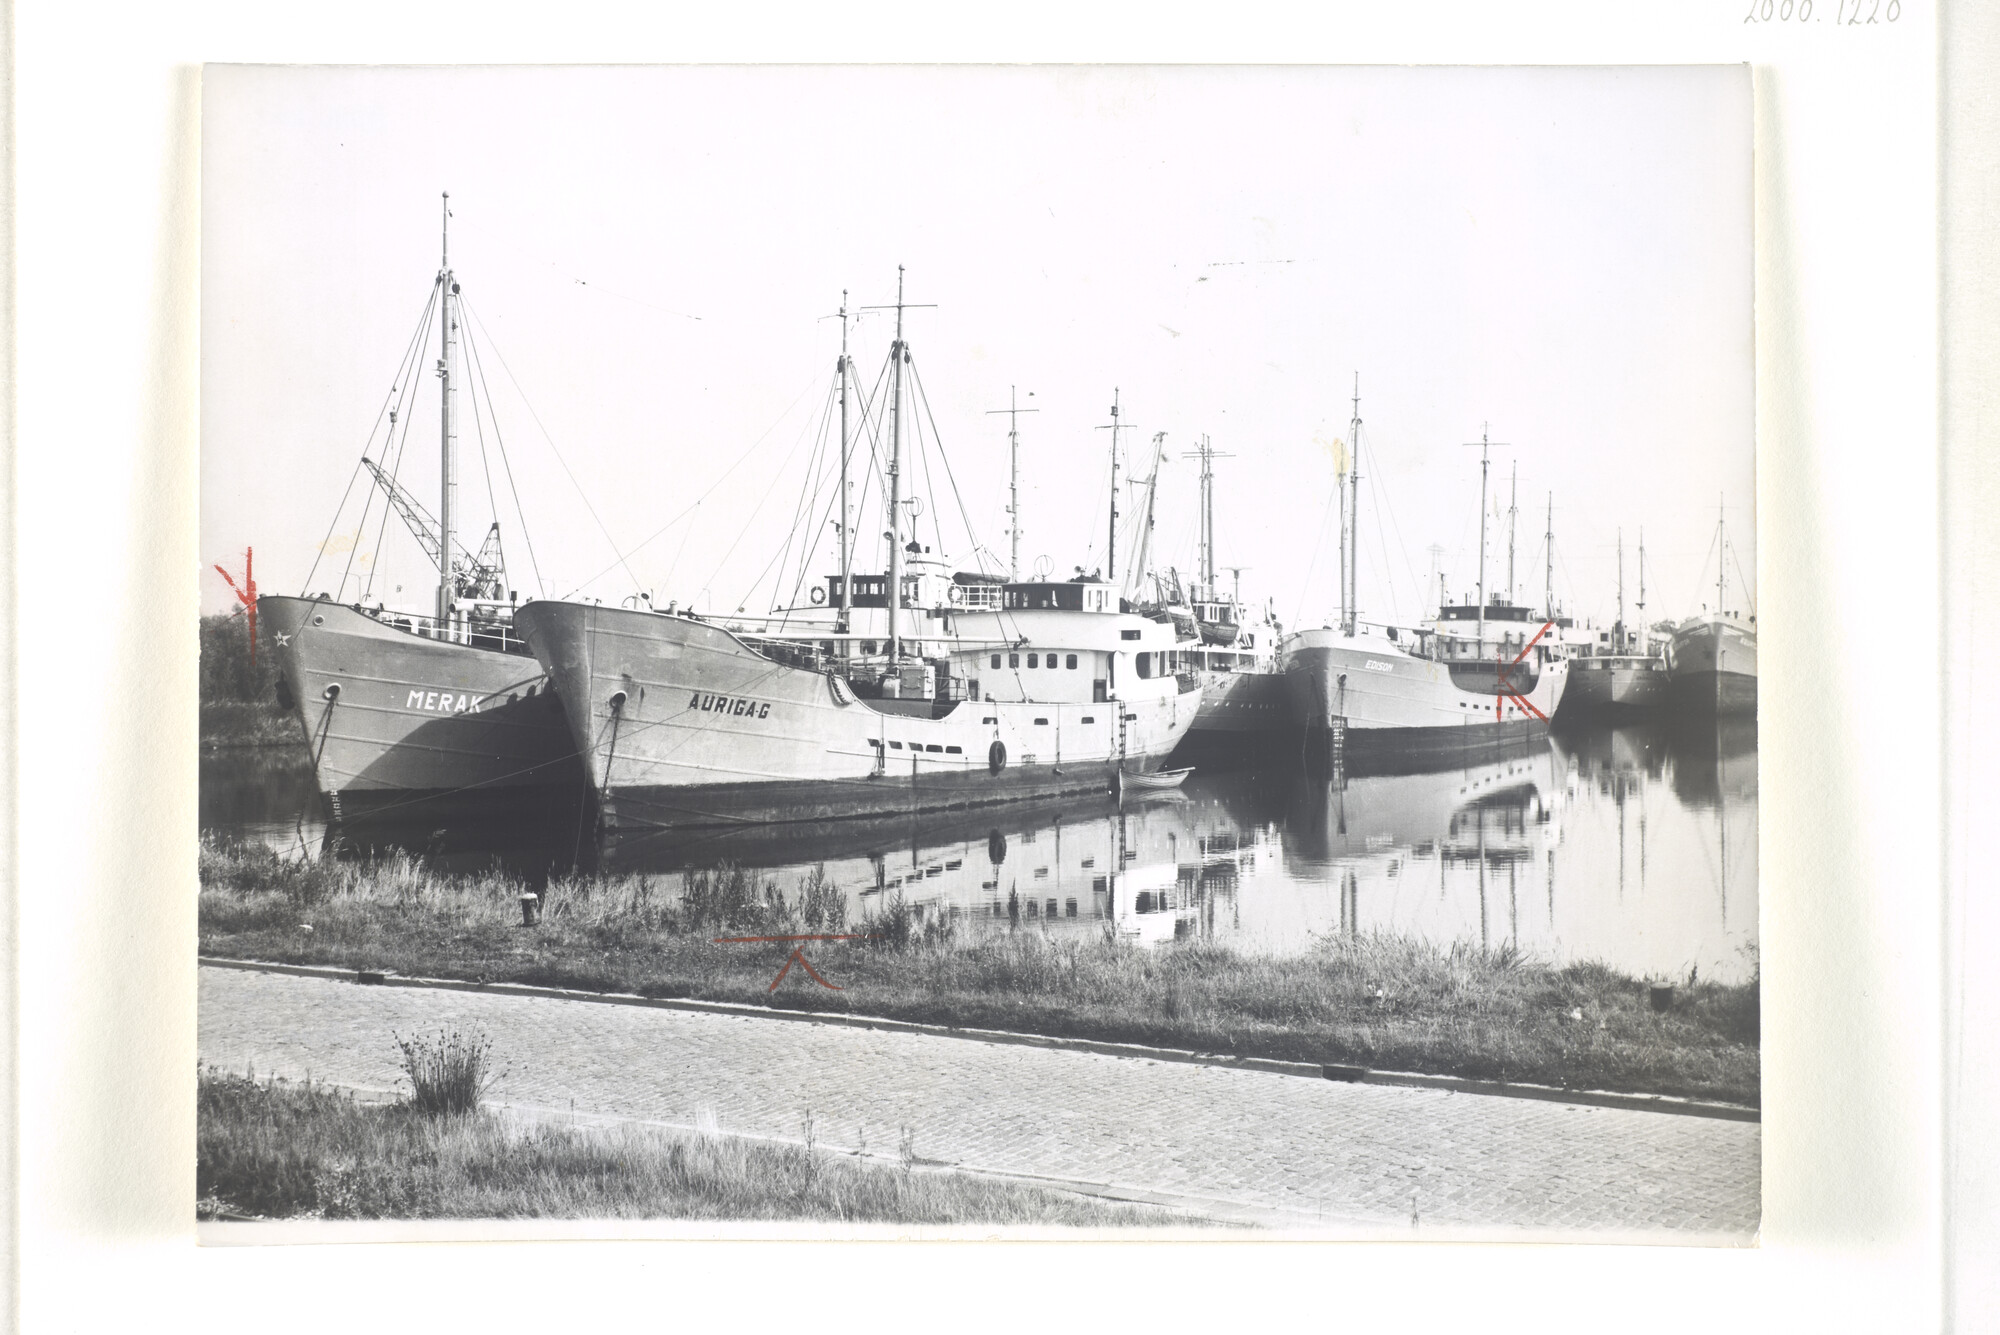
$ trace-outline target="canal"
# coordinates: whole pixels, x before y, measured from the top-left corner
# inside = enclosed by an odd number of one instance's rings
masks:
[[[1144,943],[1208,938],[1247,953],[1296,953],[1329,934],[1392,933],[1564,963],[1595,960],[1631,976],[1745,982],[1757,976],[1758,765],[1754,722],[1684,727],[1654,724],[1567,730],[1477,766],[1383,776],[1313,774],[1291,763],[1251,770],[1198,770],[1178,792],[1139,802],[1098,798],[803,826],[762,826],[703,837],[633,838],[595,849],[586,815],[572,808],[534,827],[328,830],[309,771],[290,755],[249,749],[203,756],[199,818],[205,834],[258,841],[295,855],[360,857],[400,847],[446,868],[508,867],[531,880],[579,868],[666,874],[728,862],[752,868],[787,893],[815,865],[847,892],[851,920],[901,899],[920,915],[1003,922],[1055,934],[1106,932]]]

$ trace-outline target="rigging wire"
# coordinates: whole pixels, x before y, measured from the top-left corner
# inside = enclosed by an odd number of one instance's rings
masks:
[[[1303,623],[1303,607],[1310,589],[1310,584],[1331,518],[1340,499],[1340,475],[1336,474],[1335,491],[1323,508],[1322,517],[1311,558],[1301,586],[1292,623],[1296,626]]]
[[[929,421],[933,440],[938,444],[938,452],[967,536],[975,557],[985,550],[978,538],[967,510],[947,453],[943,450],[941,440],[922,377],[916,374],[913,367],[912,377],[916,383],[925,418]],[[943,546],[940,528],[934,520],[934,529],[939,535],[939,545]],[[980,574],[989,573],[981,561]]]
[[[378,415],[364,439],[364,447],[361,458],[365,458],[386,413],[397,396],[414,349],[419,346],[424,331],[427,327],[431,305],[435,301],[436,289],[435,283],[420,314],[419,324],[399,364],[398,374],[378,411]],[[309,590],[313,577],[351,493],[353,484],[361,471],[361,462],[357,459],[356,465],[309,572],[305,584],[305,589]]]
[[[1752,619],[1756,617],[1756,602],[1755,595],[1748,580],[1744,575],[1740,560],[1740,554],[1733,544],[1725,544],[1729,550],[1731,562],[1737,570],[1740,584]]]
[[[739,527],[735,538],[713,568],[704,586],[711,585],[726,566],[730,558],[752,527],[757,516],[774,493],[767,487],[750,514]],[[810,433],[809,429],[802,432],[779,465],[779,473],[786,469]],[[748,606],[749,594],[754,594],[755,588],[754,583],[746,593],[744,602],[738,606]],[[760,573],[758,583],[763,578]]]
[[[546,597],[547,585],[541,574],[525,512],[521,504],[515,480],[511,470],[511,463],[491,400],[490,381],[479,360],[476,342],[468,337],[467,345],[474,366],[477,370],[479,382],[486,399],[488,416],[494,421],[496,441],[520,524],[521,534],[539,590]]]
[[[774,560],[753,582],[745,599],[746,607],[751,602],[765,575],[776,569],[777,577],[773,584],[772,600],[776,602],[793,544],[801,538],[801,525],[810,508],[815,507],[823,484],[822,470],[827,434],[830,428],[838,388],[837,381],[829,384],[822,410],[813,453],[807,464],[806,483],[801,485],[792,523]],[[800,567],[801,583],[810,560],[810,543],[801,542]],[[788,621],[790,609],[785,608]]]
[[[818,382],[816,375],[766,429],[719,477],[692,502],[609,565],[574,586],[563,598],[568,599],[604,575],[624,564],[627,559],[663,535],[683,519],[690,515],[745,462],[784,421]]]
[[[414,421],[414,414],[407,411],[418,377],[416,368],[422,362],[422,353],[418,350],[397,405],[397,411],[393,416],[400,419],[403,434],[397,439],[395,459],[387,471],[391,485],[395,484],[400,474],[400,466]],[[383,515],[378,527],[375,556],[361,590],[364,603],[372,589],[373,578],[379,566],[391,506],[385,498]],[[427,346],[429,331],[437,316],[438,304],[435,299],[427,310],[424,322],[420,329],[421,341],[417,347]],[[387,461],[389,441],[385,438],[382,457]],[[365,530],[367,510],[365,505],[362,525]],[[374,488],[371,488],[368,504],[372,504]],[[392,420],[391,431],[393,436],[396,423]]]
[[[475,425],[475,433],[480,449],[482,468],[489,494],[489,510],[496,525],[499,517],[497,501],[493,486],[493,478],[485,440],[474,376],[468,375],[468,398],[470,402]],[[474,341],[469,335],[465,341],[468,369],[476,365],[476,354],[473,350]],[[489,395],[488,404],[489,415],[491,408]],[[497,438],[498,426],[496,418],[495,425]]]
[[[390,431],[383,444],[383,459],[388,459],[389,438],[394,436],[398,417],[404,430],[396,446],[396,461],[389,474],[391,483],[396,481],[414,416],[406,411],[420,375],[419,369],[430,332],[441,307],[442,275],[433,288],[416,336],[408,352],[402,388],[391,416]],[[385,496],[372,560],[361,588],[361,601],[365,602],[372,590],[373,579],[380,562],[387,522],[392,506]],[[357,548],[375,498],[376,487],[371,487],[365,499],[363,513],[357,531]],[[348,574],[344,570],[339,592],[343,595]],[[355,553],[350,549],[349,570]]]
[[[1719,525],[1716,535],[1712,537],[1710,546],[1705,554],[1695,595],[1684,606],[1701,606],[1700,597],[1701,592],[1706,586],[1706,566],[1709,553],[1715,553],[1717,540],[1721,537]],[[1717,553],[1718,563],[1722,559]]]
[[[504,356],[496,345],[495,354],[533,420],[541,431],[552,452],[575,488],[586,509],[618,559],[613,568],[623,565],[635,588],[640,587],[640,582],[578,481],[521,387]],[[492,341],[490,333],[477,313],[467,302],[464,306],[488,341]]]

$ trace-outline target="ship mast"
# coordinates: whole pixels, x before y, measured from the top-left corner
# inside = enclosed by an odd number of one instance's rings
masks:
[[[903,334],[904,267],[899,265],[895,336],[892,342],[891,453],[889,468],[890,492],[889,520],[891,545],[888,576],[889,664],[894,667],[900,655],[900,633],[902,542],[900,531],[901,492],[900,487],[901,450],[900,415],[903,364],[906,355]]]
[[[989,410],[988,415],[1004,412],[1010,416],[1009,442],[1010,450],[1010,500],[1007,509],[1010,526],[1010,580],[1019,581],[1019,553],[1021,532],[1019,521],[1018,482],[1018,415],[1023,412],[1034,413],[1039,409],[1018,409],[1016,386],[1010,386],[1010,407],[1003,410]]]
[[[1346,587],[1343,593],[1343,634],[1352,638],[1358,630],[1358,500],[1360,432],[1362,423],[1358,405],[1358,371],[1355,371],[1351,423],[1347,499],[1349,514],[1345,526],[1348,548],[1345,561]]]
[[[1486,603],[1485,566],[1487,552],[1488,484],[1490,448],[1496,444],[1507,449],[1507,442],[1490,442],[1488,424],[1482,423],[1482,441],[1467,443],[1466,448],[1476,447],[1482,449],[1481,468],[1480,538],[1478,576],[1477,641],[1483,645]]]
[[[1552,522],[1553,502],[1552,490],[1548,495],[1545,540],[1545,617],[1553,621],[1556,615],[1553,595],[1553,527]]]
[[[1716,614],[1719,619],[1724,616],[1725,579],[1727,559],[1724,502],[1719,497],[1718,506],[1718,540],[1717,544],[1718,576]]]
[[[1216,547],[1213,505],[1214,483],[1213,460],[1220,458],[1234,458],[1233,454],[1214,450],[1210,438],[1204,433],[1195,450],[1186,453],[1181,457],[1199,459],[1201,463],[1200,484],[1201,505],[1199,513],[1201,589],[1200,596],[1212,601],[1218,600]]]
[[[451,375],[456,325],[453,298],[457,290],[448,259],[449,194],[444,192],[442,208],[440,284],[442,344],[437,370],[441,385],[441,483],[439,555],[440,579],[437,596],[436,635],[449,638],[455,610],[455,590],[452,569],[452,548],[457,507],[456,428],[453,411],[454,389]]]
[[[849,452],[850,444],[848,402],[850,363],[848,352],[848,292],[844,289],[839,314],[841,325],[841,351],[838,367],[840,382],[840,473],[841,521],[839,528],[841,591],[837,633],[844,635],[849,631],[851,618],[852,542],[851,490],[849,476]],[[841,643],[844,656],[849,645],[844,638]]]
[[[1614,653],[1621,654],[1626,652],[1625,645],[1626,635],[1624,621],[1624,604],[1622,530],[1622,525],[1617,531],[1618,550],[1617,555],[1617,616],[1614,635]]]
[[[1486,599],[1484,579],[1486,551],[1487,489],[1489,448],[1487,425],[1482,424],[1482,474],[1480,544],[1477,586],[1477,641],[1483,645],[1484,619]]]
[[[1639,531],[1638,560],[1639,590],[1636,604],[1639,614],[1640,625],[1639,630],[1638,652],[1643,656],[1649,656],[1648,628],[1644,610],[1646,603],[1645,595],[1643,525]]]
[[[1518,493],[1518,463],[1512,467],[1510,486],[1508,585],[1507,601],[1511,606],[1516,595],[1515,568],[1517,507]]]
[[[1118,451],[1119,434],[1126,424],[1120,422],[1119,390],[1114,386],[1114,402],[1110,410],[1111,422],[1096,429],[1108,429],[1111,433],[1111,481],[1109,515],[1109,528],[1105,575],[1106,583],[1115,583],[1115,557],[1119,511],[1117,506],[1119,458]]]

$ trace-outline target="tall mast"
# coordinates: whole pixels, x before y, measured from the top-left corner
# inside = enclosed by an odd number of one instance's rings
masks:
[[[1556,614],[1553,596],[1553,528],[1552,521],[1553,503],[1551,490],[1548,494],[1545,540],[1545,602],[1544,613],[1546,618],[1553,620]]]
[[[1508,449],[1508,442],[1490,442],[1489,424],[1482,423],[1482,441],[1466,443],[1468,448],[1476,447],[1482,450],[1481,467],[1480,540],[1477,593],[1478,602],[1477,617],[1477,635],[1479,642],[1483,643],[1486,602],[1485,567],[1487,551],[1488,488],[1490,448],[1495,444]],[[1510,539],[1510,568],[1511,564],[1511,543]]]
[[[1010,407],[1003,410],[989,410],[989,416],[1003,411],[1010,416],[1009,442],[1010,448],[1010,501],[1007,509],[1010,527],[1010,580],[1019,580],[1020,519],[1018,497],[1018,415],[1023,412],[1034,413],[1037,409],[1018,409],[1017,387],[1010,385]]]
[[[1202,507],[1201,539],[1204,594],[1211,601],[1215,596],[1215,563],[1214,540],[1212,448],[1209,436],[1204,433],[1200,450],[1202,469],[1200,480]]]
[[[1516,529],[1518,488],[1518,464],[1512,467],[1510,486],[1508,585],[1507,602],[1512,605],[1516,594],[1515,571]]]
[[[1360,433],[1362,422],[1359,414],[1358,369],[1355,373],[1350,427],[1349,480],[1347,499],[1349,511],[1345,525],[1348,548],[1345,569],[1347,584],[1343,598],[1343,634],[1352,637],[1358,630],[1358,498]]]
[[[1649,654],[1647,619],[1644,610],[1646,603],[1645,593],[1643,527],[1639,530],[1638,559],[1639,591],[1636,605],[1639,613],[1639,653],[1644,656]]]
[[[892,445],[889,469],[890,489],[889,519],[891,544],[888,577],[889,662],[893,668],[900,654],[900,630],[902,543],[900,528],[900,473],[901,457],[900,412],[903,364],[906,355],[902,327],[904,284],[904,267],[899,265],[895,337],[892,343],[892,394],[891,399]]]
[[[452,550],[457,507],[456,426],[453,413],[454,389],[451,375],[456,331],[455,303],[456,287],[448,260],[449,194],[445,191],[442,204],[440,285],[442,346],[437,371],[441,384],[441,483],[439,555],[440,569],[436,616],[438,635],[449,636],[455,608],[455,590],[452,572]]]
[[[1120,422],[1119,390],[1114,386],[1114,402],[1110,410],[1111,422],[1096,429],[1108,429],[1111,433],[1111,486],[1109,516],[1109,533],[1105,574],[1106,582],[1115,583],[1115,557],[1117,537],[1118,505],[1118,471],[1119,465],[1118,446],[1119,434],[1124,424]]]
[[[851,493],[849,475],[849,452],[850,442],[848,404],[850,365],[848,353],[848,293],[844,288],[839,316],[841,323],[841,351],[838,366],[840,382],[840,476],[841,522],[839,527],[841,591],[837,632],[843,635],[849,631],[851,617],[852,543]],[[843,655],[849,642],[842,640]]]
[[[1724,616],[1723,603],[1725,592],[1725,575],[1727,562],[1724,505],[1723,500],[1719,497],[1718,506],[1718,541],[1717,546],[1718,568],[1718,579],[1716,613],[1718,617]]]
[[[1618,552],[1617,567],[1617,620],[1615,624],[1615,636],[1614,653],[1623,654],[1625,650],[1624,604],[1622,530],[1622,525],[1617,531]]]
[[[1484,614],[1486,599],[1484,576],[1485,569],[1489,447],[1487,425],[1482,423],[1482,474],[1480,542],[1477,590],[1477,635],[1479,642],[1483,644]]]
[[[1184,453],[1182,457],[1198,459],[1201,463],[1199,528],[1200,542],[1200,568],[1201,588],[1196,596],[1214,600],[1218,598],[1218,571],[1213,503],[1214,491],[1213,459],[1232,458],[1232,454],[1214,450],[1210,437],[1204,434],[1194,450]]]

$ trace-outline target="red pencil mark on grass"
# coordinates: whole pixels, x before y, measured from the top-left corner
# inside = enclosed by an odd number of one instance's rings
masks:
[[[229,572],[218,564],[213,566],[229,585],[237,598],[247,610],[247,624],[250,641],[251,666],[255,668],[257,647],[256,624],[256,587],[253,574],[253,548],[246,547],[244,585],[239,588]]]
[[[762,943],[792,943],[814,941],[840,941],[866,939],[875,939],[875,934],[801,934],[794,935],[750,936],[711,939],[714,944]],[[767,990],[773,992],[789,972],[794,963],[799,964],[812,979],[830,990],[845,990],[838,985],[832,984],[816,971],[804,955],[802,946],[796,946]]]

